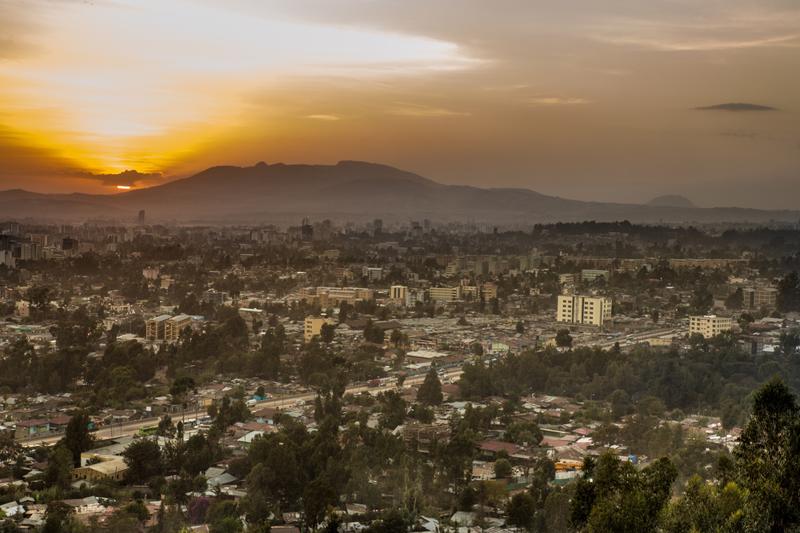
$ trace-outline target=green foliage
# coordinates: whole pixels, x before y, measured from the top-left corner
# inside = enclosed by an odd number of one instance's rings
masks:
[[[161,474],[163,466],[162,461],[162,456],[160,448],[155,441],[148,439],[143,439],[132,442],[122,453],[128,468],[126,475],[127,479],[132,483],[140,484],[145,483],[153,477]]]
[[[72,455],[73,466],[80,466],[80,461],[81,453],[90,449],[93,444],[94,439],[89,430],[90,419],[87,413],[83,411],[79,411],[71,417],[66,429],[65,436],[61,439],[60,443],[69,450]]]
[[[600,457],[596,464],[589,462],[584,463],[584,477],[577,483],[575,496],[571,508],[571,522],[577,528],[599,533],[644,533],[657,531],[662,510],[669,500],[671,487],[677,476],[677,472],[673,464],[666,458],[659,459],[642,470],[637,470],[631,463],[619,461],[615,456],[607,454]]]
[[[443,400],[442,385],[440,381],[435,367],[431,366],[423,382],[417,392],[417,401],[426,406],[436,406],[441,404]]]
[[[536,423],[523,421],[509,424],[504,434],[503,439],[508,442],[511,442],[522,445],[539,446],[544,436]]]

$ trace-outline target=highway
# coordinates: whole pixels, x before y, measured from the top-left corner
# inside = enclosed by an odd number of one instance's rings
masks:
[[[160,419],[159,417],[151,417],[123,424],[106,426],[91,432],[97,441],[136,435],[141,429],[157,425]],[[281,396],[268,399],[249,406],[250,410],[253,411],[264,408],[282,408],[289,407],[315,399],[316,393],[310,392],[301,394]],[[359,384],[347,388],[345,392],[349,394],[358,394],[366,391],[373,395],[386,391],[396,389],[396,381],[377,386],[371,387],[365,384]],[[53,445],[62,438],[63,434],[56,434],[42,437],[36,437],[17,441],[24,447],[36,447]],[[191,410],[182,414],[180,418],[186,422],[190,422],[207,415],[206,410]],[[403,384],[403,388],[410,388],[422,383],[425,377],[424,373],[408,377]],[[440,374],[441,381],[448,381],[458,377],[462,374],[462,370],[458,368]]]

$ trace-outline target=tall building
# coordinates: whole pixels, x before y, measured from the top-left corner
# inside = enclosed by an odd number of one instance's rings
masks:
[[[145,223],[145,210],[140,210],[138,213],[137,221],[139,225],[144,225]]]
[[[168,343],[175,343],[179,340],[181,332],[188,327],[191,327],[192,319],[189,315],[181,314],[170,318],[166,321],[164,329],[164,341]]]
[[[146,321],[146,333],[145,337],[148,342],[156,342],[163,341],[165,337],[166,323],[171,317],[165,314],[166,315],[161,315],[151,318]]]
[[[706,338],[711,338],[716,336],[723,332],[732,330],[733,324],[733,319],[729,317],[722,317],[714,315],[706,315],[704,316],[691,316],[689,320],[689,335],[699,334]]]
[[[556,320],[559,322],[598,326],[603,326],[606,320],[610,320],[612,313],[612,302],[611,298],[601,297],[570,295],[558,295]]]
[[[776,307],[777,303],[777,296],[778,292],[776,288],[772,287],[749,287],[743,289],[743,307],[746,309],[760,309],[764,308],[771,309]]]

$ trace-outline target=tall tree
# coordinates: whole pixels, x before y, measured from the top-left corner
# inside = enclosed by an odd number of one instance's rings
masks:
[[[429,406],[433,406],[440,405],[443,400],[442,385],[440,381],[435,367],[431,366],[423,382],[419,388],[417,394],[417,400],[424,405]]]
[[[71,417],[66,429],[65,435],[60,442],[71,452],[74,466],[78,467],[81,463],[81,454],[90,449],[94,441],[89,429],[90,423],[89,415],[84,411],[80,411]]]

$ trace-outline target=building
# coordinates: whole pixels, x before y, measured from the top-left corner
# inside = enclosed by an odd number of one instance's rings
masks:
[[[165,337],[166,322],[171,318],[170,315],[165,314],[151,318],[146,321],[146,332],[145,337],[148,342],[156,342],[163,341]]]
[[[352,287],[306,287],[299,290],[296,296],[298,301],[304,300],[308,303],[320,305],[320,307],[325,308],[336,306],[342,303],[347,303],[353,305],[358,302],[364,300],[374,300],[374,290],[368,288]]]
[[[611,298],[601,297],[570,295],[558,295],[556,320],[559,322],[597,326],[603,326],[605,322],[611,318],[612,312],[612,302]]]
[[[395,304],[404,306],[408,306],[408,287],[400,285],[394,285],[390,287],[389,297]]]
[[[334,325],[336,324],[335,320],[325,317],[316,317],[310,316],[305,318],[304,325],[304,342],[310,342],[315,337],[320,335],[321,333],[322,326],[326,324]]]
[[[122,456],[112,455],[106,455],[87,453],[81,454],[81,466],[72,470],[72,477],[74,481],[84,480],[94,482],[106,480],[117,481],[123,480],[128,468],[127,464]]]
[[[368,282],[369,281],[380,281],[383,277],[383,268],[379,267],[372,267],[364,266],[362,269],[362,277],[366,278]]]
[[[777,296],[778,292],[776,288],[772,287],[749,287],[742,290],[743,296],[743,307],[746,309],[753,309],[758,310],[763,308],[774,309],[777,304]]]
[[[607,282],[609,280],[610,274],[608,270],[598,269],[583,269],[581,272],[581,280],[586,283],[590,283],[602,278]]]
[[[191,327],[192,317],[184,314],[180,314],[170,318],[165,322],[164,329],[164,341],[168,343],[176,343],[180,338],[181,332],[188,327]]]
[[[147,267],[143,269],[142,274],[144,278],[150,281],[154,281],[157,280],[160,274],[160,267]]]
[[[733,330],[733,319],[729,317],[722,317],[714,315],[707,315],[705,316],[691,316],[689,320],[689,335],[699,334],[706,338],[712,338],[724,332]]]
[[[431,287],[429,290],[429,296],[432,301],[436,303],[450,303],[461,299],[461,286],[455,286],[453,287]]]

